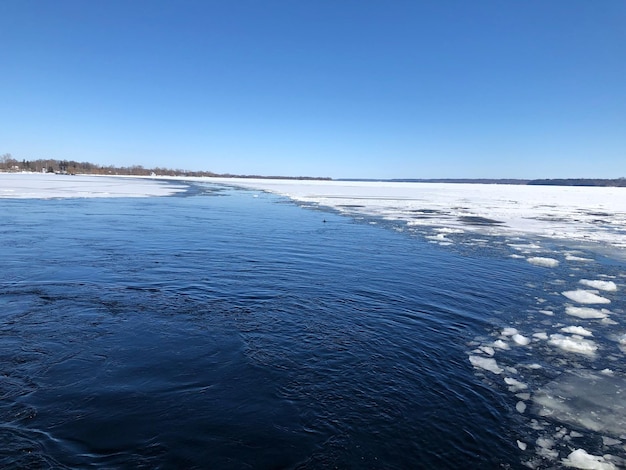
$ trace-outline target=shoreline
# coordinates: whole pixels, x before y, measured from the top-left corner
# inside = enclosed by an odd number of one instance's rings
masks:
[[[437,183],[319,180],[278,180],[243,178],[116,175],[64,175],[36,173],[0,173],[0,199],[100,198],[169,196],[185,192],[190,184],[216,184],[268,192],[287,198],[301,204],[328,208],[344,215],[355,217],[373,217],[395,222],[410,230],[435,230],[433,242],[445,245],[451,241],[446,233],[461,232],[487,235],[534,236],[576,244],[605,246],[618,250],[626,258],[626,192],[617,187],[597,187],[547,186],[463,183]]]

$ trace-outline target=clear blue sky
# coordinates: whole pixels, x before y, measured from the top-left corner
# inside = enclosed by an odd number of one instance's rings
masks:
[[[59,158],[104,164],[157,166],[245,174],[379,178],[497,177],[509,178],[576,177],[626,177],[626,0],[374,0],[143,0],[0,0],[0,154],[11,153],[16,159]]]

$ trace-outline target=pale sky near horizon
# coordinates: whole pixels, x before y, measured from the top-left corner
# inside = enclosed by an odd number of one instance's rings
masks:
[[[389,1],[349,0],[171,0],[0,0],[0,154],[10,153],[17,159],[53,158],[93,162],[98,164],[160,166],[222,173],[350,178],[626,178],[626,2],[622,0],[475,0]]]

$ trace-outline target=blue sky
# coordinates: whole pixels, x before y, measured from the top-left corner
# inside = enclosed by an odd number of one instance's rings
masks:
[[[11,153],[16,159],[59,158],[104,164],[157,166],[245,174],[371,178],[473,178],[626,177],[626,3],[622,0],[492,0],[373,1],[363,0],[181,0],[1,0],[0,5],[0,154]]]

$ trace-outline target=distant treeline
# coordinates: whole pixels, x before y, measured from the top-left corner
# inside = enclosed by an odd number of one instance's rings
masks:
[[[281,179],[296,180],[332,180],[328,177],[286,176],[219,174],[208,171],[193,171],[158,167],[146,168],[140,165],[121,167],[111,165],[103,166],[87,162],[79,162],[72,160],[44,159],[30,160],[17,160],[9,154],[0,155],[0,171],[17,172],[25,171],[70,174],[125,175],[148,176],[228,177],[239,178]],[[590,178],[568,179],[538,179],[534,180],[516,179],[379,179],[343,179],[339,181],[381,181],[404,182],[441,183],[505,184],[514,185],[540,185],[626,187],[626,178],[622,177],[614,179],[594,179]]]
[[[529,181],[527,184],[532,185],[547,185],[570,186],[592,186],[615,187],[626,187],[626,178],[611,179],[542,179]]]
[[[368,181],[414,182],[425,183],[458,183],[481,184],[496,184],[519,185],[544,185],[567,186],[590,186],[613,187],[626,187],[626,178],[622,178],[613,179],[593,179],[589,178],[581,179],[538,179],[534,180],[514,179],[401,179],[379,180],[372,179]],[[345,179],[342,181],[355,181],[357,180]]]
[[[24,159],[20,161],[14,158],[9,154],[5,154],[0,157],[0,171],[13,172],[38,172],[68,174],[124,175],[147,176],[178,176],[201,177],[228,177],[251,178],[289,179],[310,180],[327,180],[331,178],[274,176],[219,174],[208,171],[193,171],[158,167],[146,168],[140,165],[125,166],[103,166],[87,162],[79,162],[72,160],[44,159],[28,160]]]
[[[530,180],[514,179],[488,179],[484,178],[474,179],[447,179],[441,178],[439,179],[393,179],[387,181],[398,182],[417,182],[440,183],[459,183],[482,184],[499,184],[522,185],[528,184]]]

